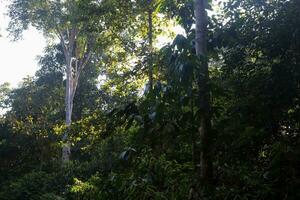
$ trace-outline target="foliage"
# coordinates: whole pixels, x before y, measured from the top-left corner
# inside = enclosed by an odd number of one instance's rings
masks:
[[[211,147],[214,174],[211,186],[199,191],[198,166],[199,161],[198,150],[201,146],[198,128],[202,116],[197,85],[199,59],[195,57],[193,3],[189,0],[157,0],[149,4],[145,1],[98,1],[80,0],[75,2],[81,12],[75,17],[80,22],[87,22],[85,31],[98,32],[101,37],[96,44],[94,56],[82,75],[75,100],[72,126],[67,130],[73,132],[70,138],[72,145],[72,162],[60,166],[61,135],[68,129],[63,124],[65,79],[63,75],[65,62],[60,45],[49,45],[39,60],[40,68],[34,77],[27,77],[18,88],[10,90],[7,85],[0,85],[0,104],[8,107],[8,111],[0,118],[0,199],[56,199],[60,200],[117,199],[200,199],[221,199],[294,200],[299,199],[300,173],[299,127],[300,111],[300,82],[299,49],[300,5],[298,0],[283,1],[231,0],[219,4],[221,15],[211,15],[208,28],[208,57],[209,64],[212,113]],[[166,23],[174,20],[185,29],[185,34],[175,36],[172,42],[161,48],[156,48],[150,57],[147,47],[147,12],[149,8],[154,9],[154,37],[158,38]],[[154,64],[154,89],[146,88],[147,64],[150,58]],[[11,15],[28,18],[26,9],[11,8]],[[29,1],[14,0],[12,5],[17,2],[37,8],[45,8],[48,1],[43,2],[41,7]],[[60,12],[62,8],[53,7],[52,11]],[[64,1],[51,1],[55,6]],[[41,27],[37,16],[36,26]],[[20,21],[13,17],[11,22]],[[20,20],[27,26],[28,21]]]

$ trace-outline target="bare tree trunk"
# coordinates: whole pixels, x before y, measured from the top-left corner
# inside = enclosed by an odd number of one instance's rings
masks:
[[[85,44],[83,49],[82,56],[76,53],[78,49],[76,49],[76,42],[78,35],[78,30],[74,26],[71,30],[67,29],[65,35],[57,28],[57,33],[60,39],[66,61],[66,80],[65,103],[65,107],[66,117],[65,121],[66,127],[66,131],[63,136],[62,160],[63,164],[68,162],[70,160],[71,152],[71,145],[69,137],[70,137],[70,127],[72,122],[72,118],[73,102],[80,75],[82,71],[89,61],[91,57],[92,51],[92,47],[94,44],[94,37],[89,38]]]
[[[148,19],[148,30],[149,48],[149,60],[148,64],[149,64],[148,68],[149,76],[149,84],[150,92],[153,88],[153,12],[151,6],[151,0],[149,0]]]
[[[201,112],[201,117],[199,130],[201,146],[200,149],[200,183],[202,188],[207,184],[209,184],[212,178],[212,164],[210,151],[211,149],[210,143],[211,131],[211,114],[210,97],[210,93],[208,85],[209,77],[207,55],[207,22],[208,22],[206,10],[207,0],[194,0],[194,9],[196,28],[196,54],[200,61],[198,75],[198,83],[200,100],[199,104],[199,108]]]
[[[65,121],[66,127],[66,131],[64,134],[63,139],[62,158],[62,162],[65,163],[69,161],[70,160],[71,148],[69,138],[69,131],[72,119],[71,120],[72,112],[72,67],[72,61],[71,56],[66,56],[67,63],[66,74],[66,82],[65,101],[65,109],[66,117]]]

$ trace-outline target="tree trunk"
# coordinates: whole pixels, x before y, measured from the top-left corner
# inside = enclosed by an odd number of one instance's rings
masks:
[[[200,148],[200,168],[199,175],[201,188],[202,188],[209,184],[212,178],[212,164],[210,151],[211,147],[210,145],[211,129],[211,118],[210,97],[210,93],[208,85],[209,77],[207,55],[207,21],[208,23],[207,14],[205,8],[207,4],[207,0],[194,0],[194,9],[196,28],[195,44],[196,50],[196,54],[199,59],[198,82],[200,102],[199,103],[199,108],[201,113],[201,117],[199,130],[201,147]]]
[[[151,0],[149,1],[148,18],[148,30],[149,48],[149,58],[148,64],[149,64],[148,68],[149,76],[149,86],[150,92],[153,88],[153,12],[151,6]]]
[[[66,72],[66,82],[65,101],[65,109],[66,117],[65,121],[66,127],[66,131],[63,137],[62,159],[62,162],[65,163],[69,161],[70,160],[71,148],[70,142],[69,139],[69,135],[68,135],[72,119],[71,120],[72,112],[72,95],[73,91],[72,80],[72,63],[71,56],[66,56],[67,65]]]
[[[70,30],[66,30],[65,38],[63,33],[57,29],[57,34],[60,39],[64,54],[66,62],[66,80],[65,103],[65,107],[66,117],[65,121],[66,127],[66,131],[63,136],[62,160],[63,164],[68,162],[70,160],[71,150],[71,144],[69,139],[69,135],[72,118],[73,102],[80,75],[82,71],[88,63],[91,57],[92,51],[92,47],[94,44],[94,37],[90,37],[86,43],[84,48],[83,56],[80,56],[80,54],[76,54],[77,51],[76,46],[76,40],[78,35],[78,31],[76,27],[74,27]]]

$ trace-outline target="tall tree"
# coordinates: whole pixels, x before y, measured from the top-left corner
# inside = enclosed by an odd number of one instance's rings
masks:
[[[138,48],[135,49],[134,52],[141,57],[141,61],[144,65],[143,71],[145,70],[148,81],[148,86],[149,90],[152,90],[154,86],[154,81],[157,77],[157,73],[156,56],[157,50],[155,47],[159,42],[156,40],[160,35],[170,33],[168,29],[170,26],[169,19],[165,17],[163,13],[161,8],[164,2],[160,0],[138,0],[133,7],[134,13],[134,19],[131,24],[131,25],[136,32],[133,42],[135,42]]]
[[[148,0],[148,11],[147,9],[148,17],[148,31],[149,49],[149,70],[148,68],[149,74],[149,87],[151,91],[153,88],[153,9],[151,5],[152,4],[152,0]]]
[[[66,61],[66,89],[65,100],[66,120],[65,122],[67,127],[70,127],[72,120],[73,101],[77,87],[79,78],[82,71],[86,65],[90,58],[92,51],[90,47],[89,41],[84,44],[84,50],[79,54],[76,46],[79,30],[77,26],[72,26],[71,29],[62,30],[56,29],[59,36],[63,49]],[[63,162],[69,161],[70,157],[71,150],[70,148],[70,144],[68,140],[68,130],[64,135],[63,140],[67,142],[65,144],[63,147],[62,154],[62,158]],[[66,34],[62,33],[66,31]]]
[[[199,103],[199,108],[202,115],[201,115],[199,131],[201,143],[200,156],[200,175],[201,185],[208,184],[212,177],[212,164],[210,152],[211,122],[211,116],[210,93],[208,85],[209,77],[208,65],[207,54],[207,28],[208,22],[206,10],[205,10],[208,3],[207,0],[194,0],[194,10],[196,27],[195,40],[196,54],[199,60],[198,73],[198,82],[200,102]]]
[[[78,1],[67,0],[65,1],[37,1],[29,0],[25,1],[15,0],[11,2],[9,15],[11,18],[9,29],[12,34],[17,38],[19,37],[23,30],[28,28],[29,24],[44,32],[45,35],[56,36],[60,41],[64,54],[66,65],[66,77],[65,100],[65,122],[67,127],[71,126],[72,118],[73,102],[80,75],[82,71],[89,61],[93,52],[93,46],[95,39],[93,34],[85,32],[88,22],[83,23],[80,19],[82,13],[80,10]],[[66,131],[63,137],[64,143],[62,153],[62,161],[65,162],[69,161],[71,152],[70,142],[68,140],[68,131]]]

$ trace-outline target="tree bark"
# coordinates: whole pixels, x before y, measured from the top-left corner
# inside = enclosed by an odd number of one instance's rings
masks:
[[[69,134],[72,118],[72,93],[72,60],[71,56],[67,55],[66,56],[67,65],[66,68],[66,82],[65,101],[65,111],[66,117],[65,121],[66,127],[66,131],[64,134],[63,139],[62,158],[62,163],[67,163],[70,159],[71,151],[71,147],[69,139]]]
[[[62,160],[63,164],[67,163],[70,159],[71,153],[71,145],[69,137],[72,120],[73,102],[80,75],[82,71],[89,61],[91,57],[92,51],[90,47],[86,44],[82,57],[79,57],[76,53],[78,49],[76,49],[76,41],[78,33],[77,29],[73,27],[70,31],[66,29],[67,35],[67,42],[65,41],[63,33],[57,30],[58,35],[60,39],[64,54],[66,62],[66,79],[65,102],[65,114],[66,112],[65,119],[66,131],[63,136]],[[94,39],[88,38],[92,41]]]
[[[199,173],[200,183],[201,187],[204,187],[211,182],[212,176],[212,169],[211,152],[210,154],[211,147],[210,143],[211,131],[211,114],[210,95],[210,91],[208,86],[209,78],[208,66],[207,55],[207,26],[208,22],[206,10],[207,0],[194,0],[194,10],[196,27],[195,42],[196,54],[199,60],[198,73],[198,79],[199,95],[200,99],[199,104],[199,108],[201,113],[201,117],[199,130],[200,138],[200,169]]]
[[[149,57],[148,64],[149,82],[149,86],[150,92],[153,88],[153,13],[151,5],[151,0],[149,0],[148,19],[148,31],[149,49]]]

